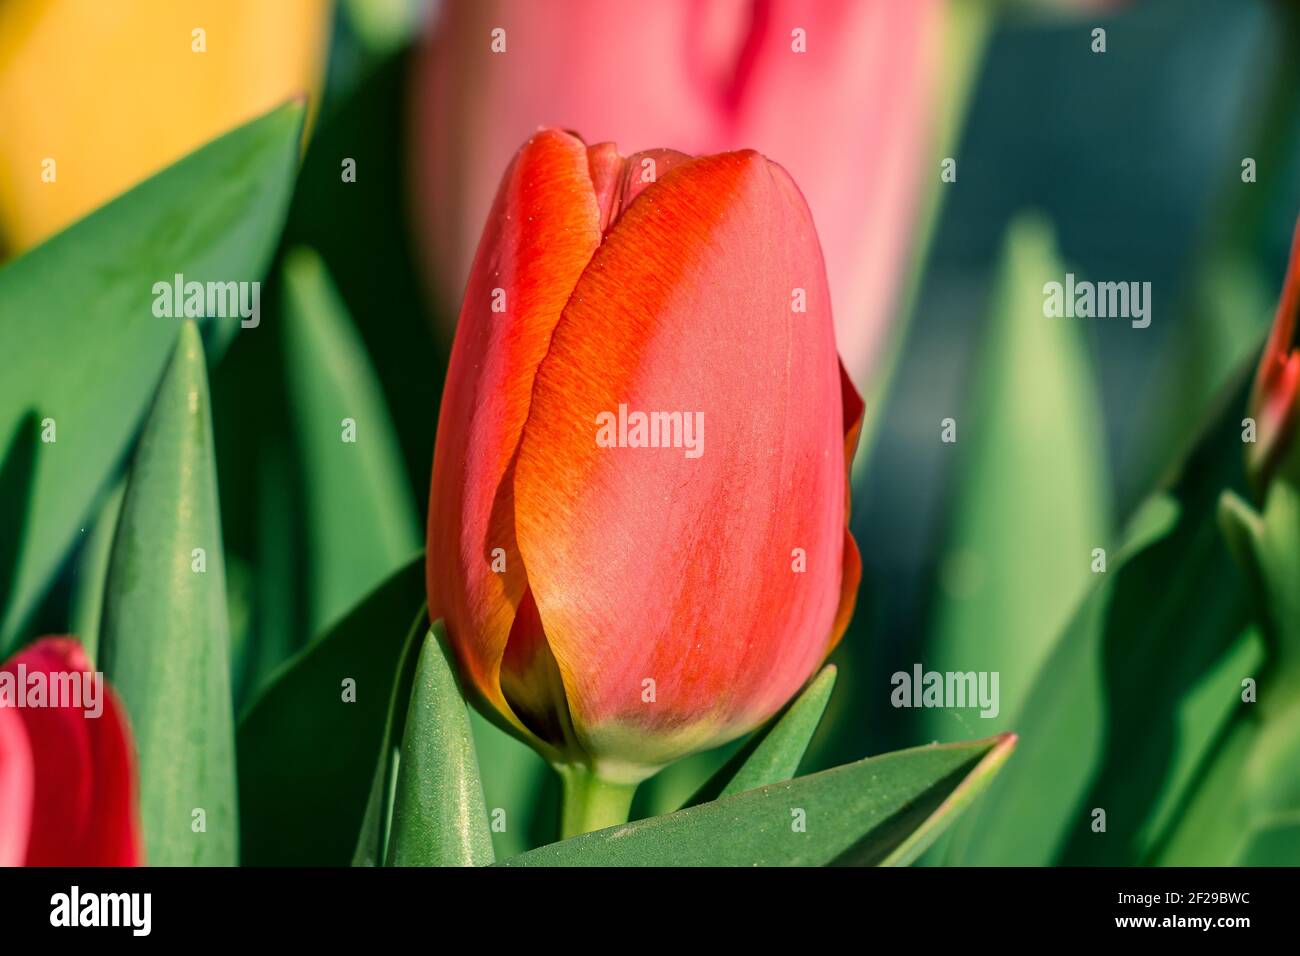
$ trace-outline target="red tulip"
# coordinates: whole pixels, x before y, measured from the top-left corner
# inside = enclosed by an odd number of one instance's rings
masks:
[[[605,780],[631,784],[683,754],[721,744],[756,727],[784,704],[821,663],[848,623],[860,574],[858,552],[847,530],[847,475],[863,405],[837,362],[827,283],[813,221],[798,188],[783,169],[752,150],[695,158],[664,149],[623,158],[611,143],[588,147],[574,135],[545,129],[526,142],[508,169],[486,223],[464,298],[441,407],[430,501],[427,580],[431,615],[443,618],[466,683],[520,735],[558,765],[584,766]],[[637,413],[679,417],[638,433]]]
[[[907,262],[922,184],[940,173],[925,162],[938,115],[936,99],[942,67],[943,0],[660,0],[644,3],[597,0],[477,0],[445,3],[416,65],[413,90],[417,223],[443,299],[453,299],[464,287],[470,253],[496,189],[496,176],[520,143],[541,125],[578,130],[617,142],[631,152],[668,143],[698,155],[751,146],[785,166],[807,195],[825,252],[840,348],[853,381],[864,386],[890,322]]]
[[[74,638],[50,637],[41,639],[0,666],[0,865],[63,866],[123,866],[143,863],[141,831],[138,819],[133,749],[124,708],[100,677],[96,678],[82,647]],[[19,706],[19,698],[34,686],[34,675],[43,675],[38,682],[47,689],[73,675],[88,675],[99,681],[97,703],[84,696],[75,706],[47,691],[39,704],[34,698]]]
[[[1255,443],[1247,446],[1248,470],[1261,490],[1294,445],[1294,433],[1297,427],[1297,398],[1300,391],[1300,350],[1296,349],[1296,326],[1300,311],[1300,221],[1298,219],[1292,247],[1291,258],[1274,322],[1259,365],[1250,402],[1250,414],[1255,419],[1257,431]],[[1300,478],[1300,470],[1293,477]]]

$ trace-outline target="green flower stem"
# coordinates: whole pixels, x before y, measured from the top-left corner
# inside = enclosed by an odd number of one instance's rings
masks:
[[[561,837],[565,839],[595,830],[627,822],[636,785],[609,782],[595,775],[590,768],[580,765],[555,765],[563,784]]]

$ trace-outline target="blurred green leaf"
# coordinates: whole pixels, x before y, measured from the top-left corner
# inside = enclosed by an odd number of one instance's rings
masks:
[[[125,491],[125,480],[113,487],[102,504],[77,558],[73,580],[73,588],[69,613],[69,632],[78,637],[92,663],[97,658],[108,569],[114,539]]]
[[[256,553],[257,566],[265,579],[285,582],[302,580],[296,551],[292,516],[301,505],[301,497],[295,494],[287,454],[284,448],[263,447],[258,466],[257,485],[258,499]],[[260,590],[257,603],[257,641],[245,673],[252,693],[261,689],[261,679],[270,675],[297,650],[308,642],[310,634],[296,633],[293,588],[287,587]]]
[[[136,433],[174,345],[180,322],[153,315],[153,284],[181,273],[189,280],[251,281],[259,278],[275,249],[297,168],[303,108],[292,102],[210,143],[0,269],[0,353],[7,363],[0,379],[0,437],[8,438],[28,414],[54,420],[58,441],[36,444],[33,478],[25,500],[5,503],[22,513],[21,536],[5,533],[5,546],[22,546],[10,592],[1,596],[0,652],[12,645]]]
[[[1154,848],[1150,861],[1162,865],[1182,866],[1227,865],[1238,861],[1250,833],[1251,811],[1242,783],[1249,778],[1247,767],[1258,729],[1254,712],[1243,709],[1236,712],[1206,755],[1205,764],[1159,844]]]
[[[1285,676],[1277,674],[1278,642],[1294,624],[1295,495],[1288,485],[1278,484],[1278,494],[1269,493],[1267,520],[1235,491],[1225,490],[1219,499],[1219,520],[1227,545],[1252,596],[1257,626],[1273,639],[1266,655],[1263,640],[1252,633],[1252,657],[1233,662],[1219,698],[1227,705],[1227,719],[1217,741],[1196,768],[1180,805],[1169,814],[1151,859],[1174,865],[1227,865],[1239,862],[1243,856],[1259,857],[1259,848],[1246,849],[1260,817],[1282,811],[1300,811],[1300,777],[1295,772],[1296,758],[1284,752],[1295,737],[1296,715],[1267,716],[1295,697]],[[1268,688],[1269,707],[1246,702],[1240,697],[1244,676]],[[1282,741],[1281,754],[1266,755],[1270,742]],[[1278,801],[1277,784],[1283,789]]]
[[[371,56],[379,57],[397,50],[411,42],[418,34],[422,25],[431,15],[430,0],[345,0],[344,7],[350,22]]]
[[[1250,833],[1239,859],[1239,865],[1250,866],[1294,867],[1300,864],[1300,811],[1262,825]]]
[[[413,612],[424,601],[424,564],[419,557],[395,574],[334,626],[326,636],[288,662],[242,716],[238,731],[242,863],[249,865],[349,865],[356,849],[384,736],[392,688],[398,676]]]
[[[131,467],[111,555],[105,594],[100,657],[103,672],[126,703],[139,759],[140,804],[148,863],[156,865],[235,865],[238,839],[229,633],[223,551],[204,352],[196,324],[186,321],[146,422]]]
[[[29,500],[33,492],[37,453],[42,427],[41,420],[34,410],[13,421],[9,434],[4,436],[5,442],[0,460],[0,621],[3,620],[4,609],[12,606],[17,597],[17,588],[30,516]],[[0,660],[6,656],[4,634],[0,629]]]
[[[1167,769],[1160,797],[1144,816],[1144,826],[1137,832],[1133,853],[1143,855],[1143,862],[1148,862],[1168,840],[1171,832],[1181,827],[1187,813],[1187,805],[1200,786],[1206,762],[1221,759],[1220,741],[1226,730],[1238,719],[1242,676],[1258,673],[1264,657],[1262,641],[1254,628],[1247,628],[1244,635],[1183,694],[1173,715],[1174,735],[1179,744]],[[1202,850],[1208,850],[1215,838],[1202,826],[1198,843]],[[1228,814],[1218,814],[1215,825],[1221,828],[1233,827]],[[1236,839],[1242,831],[1238,828],[1232,839]]]
[[[312,137],[285,231],[286,248],[304,245],[316,250],[325,262],[376,367],[412,487],[424,496],[429,486],[438,409],[451,341],[434,339],[433,329],[440,327],[427,312],[426,277],[413,259],[415,251],[407,231],[393,226],[410,220],[409,113],[410,66],[414,51],[408,49],[376,65],[322,118]],[[357,161],[356,182],[341,182],[340,162],[344,156]]]
[[[883,755],[656,817],[589,833],[505,860],[507,865],[657,865],[661,866],[848,865],[907,865],[980,793],[1006,760],[1016,743],[1013,735],[979,741],[921,747]]]
[[[1300,861],[1295,842],[1295,827],[1300,818],[1300,699],[1273,661],[1265,661],[1259,670],[1238,671],[1232,716],[1204,762],[1195,784],[1150,862],[1166,865],[1201,866],[1248,865],[1297,865]],[[1242,676],[1257,675],[1258,699],[1243,700]]]
[[[1207,756],[1185,811],[1172,821],[1169,835],[1157,854],[1160,859],[1197,865],[1230,865],[1244,860],[1274,859],[1253,833],[1270,830],[1275,822],[1300,816],[1300,661],[1300,607],[1296,595],[1296,580],[1300,565],[1300,495],[1290,481],[1280,477],[1268,484],[1260,513],[1233,492],[1225,492],[1220,501],[1220,517],[1226,537],[1252,593],[1255,618],[1262,633],[1262,654],[1233,672],[1234,685],[1226,688],[1224,696],[1234,704],[1232,719],[1223,736],[1222,745]]]
[[[1043,316],[1044,283],[1065,281],[1066,269],[1059,261],[1050,225],[1038,217],[1022,216],[1008,228],[970,413],[958,415],[958,485],[934,606],[934,625],[924,657],[926,670],[998,672],[1000,716],[965,720],[959,710],[929,708],[916,711],[921,740],[967,739],[1016,726],[1011,719],[1022,706],[1039,668],[1092,583],[1092,550],[1110,541],[1102,416],[1083,339],[1083,322]]]
[[[381,743],[377,753],[370,792],[368,796],[360,834],[352,860],[352,866],[381,866],[385,861],[395,794],[399,761],[399,743],[403,734],[405,717],[412,694],[422,637],[428,630],[427,606],[422,605],[411,627],[400,655],[398,672],[390,693],[387,714]]]
[[[808,745],[824,714],[835,684],[837,669],[832,665],[827,665],[809,683],[801,693],[759,731],[683,805],[689,807],[793,778],[797,772]]]
[[[265,572],[255,568],[238,554],[233,553],[227,540],[225,557],[227,590],[227,607],[230,631],[232,690],[235,713],[239,712],[245,700],[242,675],[247,673],[255,639],[254,626],[254,611],[257,593],[261,590],[258,579]],[[223,515],[227,506],[228,499],[223,498]],[[286,578],[268,578],[284,582]]]
[[[428,631],[422,643],[403,734],[388,848],[389,866],[471,866],[493,863],[492,839],[466,703],[460,691],[445,641],[443,626],[439,621]]]
[[[969,864],[1133,863],[1147,857],[1158,838],[1152,821],[1184,798],[1176,789],[1190,785],[1189,767],[1199,766],[1221,731],[1233,688],[1214,684],[1235,679],[1222,665],[1249,639],[1242,588],[1215,519],[1221,490],[1243,485],[1239,418],[1245,403],[1247,373],[1245,369],[1167,490],[1151,497],[1136,514],[1119,550],[1109,554],[1107,567],[1048,658],[1014,723],[1022,738],[1017,761],[994,783],[988,798],[954,830],[948,861]],[[1106,833],[1092,832],[1094,809],[1108,812]]]
[[[315,637],[419,550],[420,534],[398,446],[373,368],[318,255],[308,250],[296,249],[284,261],[285,302],[284,315],[286,378],[306,483],[303,491],[307,512],[309,603],[309,633]]]

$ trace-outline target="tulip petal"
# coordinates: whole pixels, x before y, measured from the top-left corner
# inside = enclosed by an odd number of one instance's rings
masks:
[[[1277,312],[1264,349],[1253,387],[1250,407],[1257,420],[1257,441],[1248,447],[1248,461],[1251,472],[1264,477],[1273,469],[1284,452],[1296,417],[1296,404],[1300,394],[1300,352],[1296,351],[1296,325],[1300,315],[1300,220],[1297,220],[1290,259]]]
[[[30,836],[25,862],[33,866],[130,866],[142,863],[142,842],[135,785],[135,762],[124,712],[117,698],[100,677],[102,711],[97,717],[85,707],[65,706],[25,707],[15,712],[22,718],[30,744],[34,782]],[[23,664],[27,674],[40,673],[55,676],[93,672],[80,644],[72,638],[44,638],[21,652],[0,669],[16,675]]]
[[[589,753],[604,755],[603,774],[632,780],[684,752],[737,735],[775,712],[806,680],[828,649],[839,608],[845,532],[845,461],[825,451],[843,444],[842,398],[824,269],[810,213],[785,170],[748,151],[696,159],[671,169],[627,206],[578,282],[539,369],[514,475],[516,535],[547,637],[564,681],[576,733]],[[699,414],[707,428],[698,458],[683,448],[598,448],[595,424],[622,405],[631,411],[681,413],[683,423]],[[798,548],[805,554],[806,573],[791,570]]]
[[[515,614],[527,590],[527,580],[514,538],[512,463],[529,407],[535,370],[545,354],[560,313],[601,238],[600,211],[594,193],[586,146],[577,138],[553,129],[538,132],[519,152],[505,176],[482,237],[466,293],[444,390],[429,510],[428,545],[428,590],[431,619],[443,618],[463,672],[477,690],[508,718],[512,716],[500,688],[499,669]]]
[[[32,758],[23,721],[15,710],[0,705],[0,867],[21,866],[25,859],[29,833],[34,784]]]
[[[601,212],[601,231],[603,237],[639,192],[677,165],[690,161],[693,157],[675,150],[662,148],[644,151],[628,157],[622,156],[614,143],[601,143],[589,148],[589,162],[593,187]]]

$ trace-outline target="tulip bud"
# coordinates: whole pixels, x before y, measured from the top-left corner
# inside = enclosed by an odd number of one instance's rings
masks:
[[[72,638],[50,637],[41,639],[0,666],[0,865],[63,866],[123,866],[143,863],[141,828],[138,815],[134,752],[125,711],[117,697],[92,668],[80,644]]]
[[[30,247],[211,139],[295,96],[316,93],[323,70],[331,10],[328,0],[134,0],[126,4],[90,0],[6,0],[0,4],[0,118],[0,256]]]
[[[430,500],[427,567],[430,614],[443,619],[465,683],[487,711],[555,764],[627,787],[684,754],[720,745],[757,727],[781,707],[818,667],[848,625],[860,573],[859,553],[847,530],[847,474],[863,406],[837,360],[825,271],[812,219],[798,188],[783,169],[752,150],[695,158],[664,149],[623,158],[610,143],[588,147],[575,136],[549,128],[534,135],[513,158],[491,209],[466,289],[441,405]]]
[[[1295,434],[1298,424],[1296,412],[1297,394],[1300,389],[1300,352],[1295,349],[1297,314],[1300,310],[1300,221],[1298,221],[1286,277],[1276,315],[1256,375],[1249,406],[1256,427],[1255,442],[1247,445],[1247,469],[1253,484],[1261,492],[1278,470],[1285,471],[1292,480],[1300,483],[1300,461],[1295,454]]]

